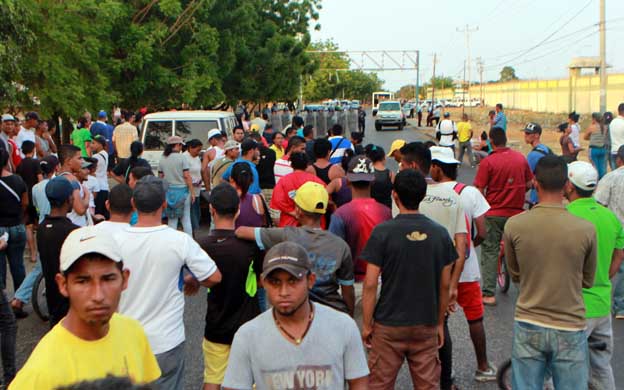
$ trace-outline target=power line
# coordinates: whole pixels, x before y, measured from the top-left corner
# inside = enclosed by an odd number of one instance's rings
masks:
[[[525,56],[525,55],[546,43],[549,39],[564,29],[568,24],[582,13],[594,0],[589,0],[582,8],[556,30],[541,41],[537,44],[524,51],[523,53],[513,58],[502,63],[497,64],[487,67],[491,68],[500,67],[501,65],[505,65],[509,62],[512,62]]]

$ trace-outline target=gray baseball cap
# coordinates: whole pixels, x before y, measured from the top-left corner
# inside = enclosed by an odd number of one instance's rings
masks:
[[[284,270],[299,279],[304,277],[313,269],[307,251],[299,244],[292,242],[283,242],[276,245],[269,250],[265,256],[263,263],[263,270],[261,277],[264,279],[272,272],[279,269]]]
[[[168,187],[167,183],[162,179],[149,174],[137,181],[133,194],[134,203],[138,211],[148,213],[156,211],[162,206],[166,199],[166,195]]]

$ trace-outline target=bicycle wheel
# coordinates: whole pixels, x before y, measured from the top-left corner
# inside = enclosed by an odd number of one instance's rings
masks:
[[[42,321],[48,321],[49,317],[49,313],[47,305],[45,281],[41,273],[37,278],[34,284],[32,292],[32,297],[31,299],[33,310]]]
[[[497,281],[500,289],[502,293],[507,293],[509,289],[510,285],[510,277],[507,271],[506,267],[506,263],[504,255],[499,259],[500,263],[498,269]]]
[[[497,373],[497,382],[499,389],[504,390],[512,390],[511,383],[511,361],[510,359],[503,362],[499,367]]]

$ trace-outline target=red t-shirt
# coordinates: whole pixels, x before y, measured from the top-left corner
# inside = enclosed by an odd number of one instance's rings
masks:
[[[486,199],[491,207],[485,216],[495,216],[510,217],[523,211],[524,207],[526,192],[526,183],[532,179],[533,175],[526,159],[522,154],[506,147],[496,149],[487,157],[481,161],[474,182],[474,186],[484,189]]]
[[[16,144],[13,140],[9,139],[8,142],[10,143],[11,147],[12,154],[11,156],[13,167],[16,169],[20,164],[22,160],[20,153],[20,151]]]
[[[292,226],[298,226],[298,220],[285,212],[292,212],[295,210],[294,195],[295,191],[302,185],[307,182],[312,181],[321,184],[325,187],[325,183],[314,175],[304,171],[295,171],[282,177],[276,185],[273,191],[270,207],[281,212],[279,227]]]
[[[360,254],[366,245],[373,229],[382,222],[392,219],[392,212],[390,208],[378,202],[372,198],[358,198],[351,201],[338,208],[332,216],[329,228],[331,232],[344,239],[348,244],[351,250],[352,258],[355,264],[354,271],[356,281],[363,281],[366,271],[366,261],[360,258]]]

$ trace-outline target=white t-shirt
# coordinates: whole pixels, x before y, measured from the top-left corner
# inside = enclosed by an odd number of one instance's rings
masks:
[[[481,192],[472,186],[466,186],[459,195],[463,209],[468,218],[468,222],[472,224],[472,220],[473,220],[485,214],[490,208],[490,206]],[[465,262],[463,271],[458,282],[472,282],[480,280],[480,271],[478,257],[472,239],[470,239],[470,253]],[[443,184],[455,192],[454,188],[457,182],[453,181],[444,183]]]
[[[108,161],[109,157],[107,151],[103,150],[93,155],[93,157],[98,161],[96,169],[95,176],[97,179],[99,187],[99,191],[109,191],[108,177],[107,175]]]
[[[20,150],[20,154],[23,159],[25,156],[21,151],[22,143],[25,141],[30,141],[34,143],[36,143],[36,134],[34,130],[21,127],[19,132],[15,140],[17,146]],[[33,156],[34,159],[37,159],[36,152]]]
[[[609,127],[609,131],[611,142],[611,153],[616,154],[620,146],[624,144],[624,117],[618,116],[610,123]]]
[[[89,208],[95,208],[94,199],[95,195],[93,194],[100,191],[99,182],[95,176],[89,175],[87,180],[85,184],[90,193],[89,202]]]
[[[281,178],[293,172],[294,171],[289,160],[284,160],[286,159],[282,158],[277,160],[276,161],[274,165],[274,172],[276,184],[278,183]]]
[[[456,233],[467,233],[467,229],[466,225],[464,212],[459,195],[451,188],[440,183],[427,184],[426,195],[419,207],[419,211],[423,214],[446,228],[453,241]]]
[[[113,237],[117,233],[130,226],[129,223],[105,221],[104,221],[95,225],[94,229],[99,232],[101,232],[106,235]]]
[[[576,148],[580,147],[580,126],[576,123],[571,125],[571,131],[570,138]]]
[[[440,146],[454,146],[455,142],[454,141],[454,136],[457,132],[457,128],[455,122],[449,119],[444,119],[438,123],[436,131],[438,133],[441,135],[439,143]]]
[[[194,193],[194,197],[200,196],[202,179],[201,172],[202,164],[199,156],[193,157],[187,152],[183,153],[184,157],[188,160],[189,164],[189,171],[192,180]]]
[[[202,248],[188,235],[163,225],[152,227],[127,227],[114,236],[126,268],[130,270],[128,287],[122,294],[118,311],[141,322],[145,330],[154,354],[161,354],[174,348],[185,341],[183,317],[184,311],[184,296],[182,286],[183,267],[187,267],[199,281],[205,280],[217,271],[216,264]]]

